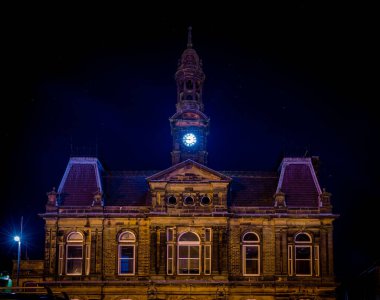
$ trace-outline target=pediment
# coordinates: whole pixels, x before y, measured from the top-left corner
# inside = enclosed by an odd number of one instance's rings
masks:
[[[148,182],[204,182],[229,182],[233,179],[221,173],[207,167],[192,160],[186,160],[167,169],[153,175],[147,178]]]

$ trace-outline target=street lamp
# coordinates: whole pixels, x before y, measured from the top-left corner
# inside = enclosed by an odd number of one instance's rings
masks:
[[[21,237],[19,236],[15,236],[14,239],[14,241],[18,242],[18,250],[17,265],[17,269],[16,286],[19,286],[19,278],[20,266],[21,250]]]

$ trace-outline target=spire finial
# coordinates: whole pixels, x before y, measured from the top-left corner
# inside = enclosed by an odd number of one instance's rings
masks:
[[[192,48],[193,44],[192,46],[192,34],[191,30],[192,32],[192,28],[190,25],[188,28],[188,39],[187,46],[188,48]]]

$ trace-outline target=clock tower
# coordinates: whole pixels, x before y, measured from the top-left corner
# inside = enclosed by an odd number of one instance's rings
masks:
[[[173,137],[172,164],[176,164],[187,159],[191,159],[202,164],[207,164],[207,136],[209,132],[209,125],[210,119],[203,113],[204,107],[202,99],[202,93],[205,76],[202,69],[202,63],[192,44],[191,27],[189,27],[187,49],[185,49],[179,61],[178,68],[175,74],[175,78],[177,86],[177,96],[176,113],[169,119],[171,127],[171,133]]]

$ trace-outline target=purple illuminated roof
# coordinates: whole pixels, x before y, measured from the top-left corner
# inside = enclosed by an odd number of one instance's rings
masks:
[[[58,191],[59,195],[59,206],[92,206],[95,192],[99,191],[103,193],[104,205],[109,206],[150,206],[150,198],[148,181],[153,180],[174,169],[182,167],[190,162],[186,161],[160,172],[155,171],[119,172],[105,172],[96,158],[71,158]],[[229,206],[246,207],[274,207],[274,194],[280,191],[285,193],[286,207],[319,207],[319,196],[321,192],[311,160],[307,158],[285,158],[281,165],[280,172],[251,172],[215,171],[197,163],[191,162],[202,168],[221,176],[221,180],[226,179],[231,180],[228,201]]]

